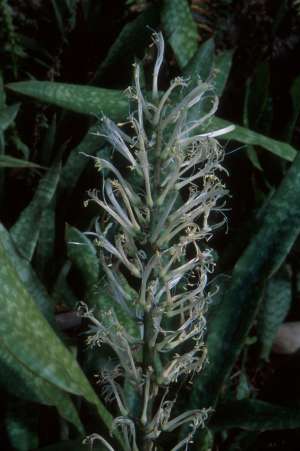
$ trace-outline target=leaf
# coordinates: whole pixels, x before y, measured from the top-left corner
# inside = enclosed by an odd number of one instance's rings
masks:
[[[220,430],[235,428],[240,428],[252,431],[281,430],[300,428],[300,411],[299,406],[289,407],[276,405],[261,401],[255,400],[243,400],[241,401],[234,401],[228,402],[223,405],[219,406],[210,425],[213,429]]]
[[[214,62],[214,43],[213,39],[209,39],[202,44],[199,48],[197,52],[187,66],[183,69],[183,76],[190,80],[188,87],[186,89],[186,93],[188,93],[192,87],[196,87],[200,78],[202,80],[207,80],[209,76],[213,74]],[[196,105],[189,110],[188,120],[192,121],[198,119],[200,116],[205,114],[210,108],[212,98],[207,98],[209,99],[204,100],[199,104]],[[216,75],[219,73],[217,71]]]
[[[16,249],[9,233],[0,222],[0,242],[2,245],[8,258],[13,266],[16,270],[22,282],[38,307],[48,321],[53,325],[55,324],[53,312],[53,304],[45,288],[36,275],[29,262],[17,253]]]
[[[31,260],[38,240],[41,224],[41,220],[44,209],[49,205],[55,193],[59,180],[61,169],[60,164],[55,164],[45,175],[40,181],[33,198],[29,204],[21,213],[17,221],[10,230],[11,235],[19,251],[26,259]]]
[[[99,117],[103,114],[115,121],[126,118],[129,112],[128,101],[123,91],[114,90],[89,86],[63,83],[36,81],[25,81],[7,84],[6,88],[16,93],[31,97],[36,100],[63,108],[75,112]]]
[[[216,55],[214,59],[213,70],[215,75],[213,82],[216,95],[220,98],[222,95],[226,85],[232,65],[233,51],[227,50],[220,54]]]
[[[6,105],[6,99],[4,87],[3,80],[2,72],[0,69],[0,111],[4,109]]]
[[[54,148],[56,135],[57,128],[56,123],[56,115],[54,114],[50,125],[46,131],[44,139],[39,153],[40,161],[45,165],[49,165],[50,163]]]
[[[68,226],[66,232],[67,247],[68,257],[79,271],[85,286],[85,300],[90,307],[96,309],[96,315],[101,316],[102,312],[106,312],[110,309],[113,308],[119,321],[131,335],[138,337],[139,331],[136,322],[125,312],[123,307],[116,302],[110,294],[99,265],[99,260],[93,244],[84,234],[74,227]],[[125,279],[122,279],[124,283],[124,288],[131,297],[133,302],[137,294],[129,285],[125,285]]]
[[[5,419],[6,430],[11,443],[14,449],[18,451],[28,451],[32,449],[36,449],[38,446],[38,414],[37,409],[20,400],[10,399],[8,412]],[[30,415],[27,414],[27,409],[30,408]]]
[[[65,34],[65,26],[62,15],[61,14],[60,9],[56,1],[57,0],[51,0],[51,2],[54,12],[58,28],[62,36],[66,35]]]
[[[114,310],[120,324],[126,328],[130,335],[137,338],[140,336],[139,329],[137,322],[128,313],[111,295],[107,286],[100,280],[99,283],[91,287],[87,293],[86,300],[88,305],[95,309],[95,315],[101,317],[102,314],[112,309]],[[135,298],[137,297],[137,293],[128,285],[126,290],[132,297],[132,303],[135,302]],[[106,320],[104,314],[103,320]]]
[[[198,38],[197,27],[193,17],[187,0],[164,0],[162,5],[161,18],[162,24],[169,43],[173,50],[180,68],[184,68],[193,56],[197,50],[198,44]]]
[[[251,388],[247,375],[245,371],[242,371],[239,378],[239,382],[236,391],[236,396],[237,400],[241,400],[245,398],[248,398],[251,394]]]
[[[103,138],[102,138],[91,133],[92,128],[84,137],[80,143],[71,151],[69,156],[64,166],[62,171],[62,175],[59,186],[60,190],[64,192],[64,196],[66,196],[72,192],[85,168],[89,164],[89,160],[83,153],[90,155],[95,155],[96,151],[102,147],[104,142]]]
[[[289,122],[285,133],[286,139],[289,143],[292,140],[293,134],[300,112],[300,77],[297,77],[293,82],[290,93],[292,102],[292,116]]]
[[[48,382],[33,372],[24,364],[20,361],[16,355],[8,350],[3,344],[0,337],[0,386],[4,387],[7,392],[26,400],[33,401],[39,403],[56,407],[61,416],[74,425],[78,431],[84,433],[84,430],[75,408],[68,394]]]
[[[202,44],[197,51],[197,52],[190,61],[188,65],[183,69],[183,76],[191,78],[191,83],[195,85],[200,77],[201,80],[206,80],[209,76],[213,70],[214,56],[214,50],[215,48],[213,39],[209,39]]]
[[[78,305],[79,299],[76,297],[68,283],[67,278],[71,268],[71,262],[67,260],[63,265],[56,279],[53,289],[52,296],[56,303],[66,305],[71,308],[75,310]]]
[[[260,120],[266,108],[268,97],[270,78],[270,73],[268,63],[262,63],[257,68],[252,79],[247,82],[246,87],[243,121],[246,128],[259,130]],[[255,168],[261,171],[263,170],[260,163],[256,150],[253,145],[248,145],[247,153],[250,160]]]
[[[132,21],[125,25],[109,50],[106,57],[98,69],[93,79],[93,83],[98,84],[99,82],[107,72],[108,69],[116,68],[117,71],[122,66],[123,77],[125,72],[128,72],[129,77],[131,74],[131,67],[135,57],[142,57],[146,46],[149,42],[152,31],[150,31],[157,27],[159,19],[158,9],[156,5],[152,5],[140,14]]]
[[[35,163],[29,161],[16,158],[6,155],[0,155],[0,168],[39,168],[43,168],[43,167]]]
[[[258,65],[251,80],[247,84],[247,99],[246,105],[248,120],[248,124],[247,124],[250,128],[254,128],[258,126],[262,114],[266,107],[268,97],[270,82],[270,71],[268,63],[265,62]]]
[[[67,226],[66,230],[66,234],[67,248],[68,257],[76,267],[79,271],[86,286],[88,288],[97,283],[99,278],[99,260],[96,254],[95,248],[91,241],[84,234],[74,227]]]
[[[17,360],[18,365],[22,365],[36,377],[68,393],[82,396],[88,401],[96,406],[99,414],[109,429],[111,425],[112,417],[97,397],[74,357],[62,343],[45,319],[41,314],[8,258],[1,243],[0,246],[0,296],[1,308],[0,313],[1,329],[0,344],[12,358]]]
[[[20,107],[20,103],[16,103],[16,104],[11,105],[0,110],[0,133],[4,132],[13,122],[15,119],[18,113]]]
[[[266,206],[260,219],[260,227],[244,252],[235,265],[232,275],[231,283],[223,293],[217,309],[214,309],[214,315],[209,320],[207,343],[210,362],[194,383],[190,399],[191,408],[213,407],[230,372],[240,352],[254,318],[259,305],[262,282],[274,274],[284,261],[300,232],[300,206],[299,202],[300,190],[300,155],[298,155],[278,188]]]
[[[213,434],[211,430],[207,428],[206,428],[200,432],[200,440],[198,441],[199,445],[197,448],[194,448],[198,451],[211,451],[213,450],[214,442],[214,438]]]
[[[297,154],[297,150],[290,145],[286,143],[279,141],[235,124],[235,129],[231,132],[225,135],[224,139],[228,140],[232,139],[242,143],[255,145],[263,148],[284,159],[288,161],[293,161]],[[232,124],[231,122],[225,120],[218,117],[213,117],[210,123],[209,129],[210,131],[220,129],[228,126]]]
[[[52,275],[53,271],[53,264],[51,267],[51,262],[54,254],[55,236],[55,196],[52,201],[48,207],[43,210],[40,222],[40,229],[38,241],[36,249],[35,260],[37,263],[36,267],[39,275],[42,280],[46,280]]]
[[[282,324],[289,310],[292,300],[292,292],[291,281],[287,272],[280,272],[268,281],[265,289],[263,301],[258,319],[257,333],[261,346],[261,359],[268,360],[271,350],[273,342],[280,325]]]

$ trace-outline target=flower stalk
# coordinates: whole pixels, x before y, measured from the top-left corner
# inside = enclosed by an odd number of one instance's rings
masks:
[[[206,326],[205,315],[210,294],[207,289],[207,278],[214,268],[212,253],[207,244],[214,230],[223,224],[224,220],[214,223],[210,213],[223,215],[223,199],[227,192],[219,176],[224,155],[223,150],[215,137],[231,131],[232,127],[201,134],[198,128],[216,112],[218,101],[210,84],[202,81],[178,101],[180,94],[188,90],[188,81],[177,77],[165,93],[159,91],[159,76],[164,54],[164,42],[161,33],[154,33],[153,41],[157,49],[157,57],[154,68],[151,100],[143,95],[140,83],[140,66],[135,64],[135,87],[127,91],[136,103],[136,110],[129,119],[134,136],[130,135],[107,118],[103,119],[100,133],[130,166],[139,185],[133,186],[112,163],[95,157],[97,170],[105,172],[102,191],[89,191],[90,201],[95,202],[107,216],[107,228],[101,231],[98,223],[96,232],[89,232],[99,249],[100,258],[115,304],[98,318],[85,306],[81,306],[81,314],[90,319],[92,326],[89,341],[97,345],[108,344],[118,361],[110,373],[105,370],[101,377],[107,402],[113,400],[120,414],[113,420],[113,430],[118,430],[124,439],[123,446],[126,451],[158,451],[161,434],[170,433],[183,425],[189,424],[191,429],[186,437],[173,446],[172,451],[187,449],[197,428],[203,426],[208,414],[208,410],[198,410],[176,413],[176,398],[171,398],[169,387],[183,378],[187,379],[200,372],[206,361],[207,352],[204,341]],[[191,111],[207,97],[213,98],[211,109],[197,119],[189,120]],[[126,395],[125,380],[138,397],[138,413],[133,412]],[[127,327],[124,317],[133,322],[136,328],[136,334]],[[129,284],[137,287],[133,298],[127,294]],[[112,447],[104,438],[99,436],[102,446],[111,451]],[[123,309],[122,319],[117,316],[117,305]],[[92,434],[91,441],[95,440],[98,435]]]

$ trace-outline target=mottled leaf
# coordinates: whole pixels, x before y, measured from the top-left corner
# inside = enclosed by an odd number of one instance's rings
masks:
[[[196,84],[199,78],[202,80],[206,80],[209,76],[213,70],[214,56],[214,50],[215,48],[213,39],[209,39],[202,44],[197,51],[197,52],[190,61],[188,65],[184,68],[183,73],[184,76],[190,78],[192,83]]]
[[[25,160],[9,156],[10,155],[0,155],[0,168],[41,168],[43,167],[35,163]]]
[[[100,137],[93,134],[89,131],[82,140],[75,148],[71,150],[70,154],[63,168],[59,188],[63,191],[65,196],[70,193],[71,193],[75,186],[82,173],[89,162],[89,160],[83,153],[90,155],[94,155],[96,151],[100,149],[104,142],[103,138]]]
[[[257,67],[251,80],[248,80],[246,87],[243,121],[246,128],[260,131],[260,120],[266,108],[268,97],[270,78],[270,73],[268,63],[262,63]],[[254,146],[248,145],[247,153],[249,158],[252,163],[258,170],[262,171],[262,169],[257,152]]]
[[[239,382],[236,391],[236,396],[237,400],[241,400],[250,396],[251,392],[251,388],[247,375],[245,371],[242,371],[239,378]]]
[[[286,143],[278,141],[274,139],[235,124],[235,129],[231,132],[223,136],[225,140],[232,139],[242,143],[255,145],[259,146],[288,161],[293,161],[297,154],[297,150],[290,145]],[[231,122],[225,120],[218,117],[214,117],[210,122],[209,131],[220,129],[228,126],[232,124]]]
[[[285,132],[286,139],[289,143],[291,141],[295,127],[299,117],[300,111],[300,77],[297,77],[293,82],[290,93],[292,102],[292,115]]]
[[[149,44],[152,31],[151,30],[156,29],[159,21],[159,10],[157,5],[152,5],[136,17],[133,21],[126,23],[109,50],[103,62],[102,62],[93,79],[93,83],[98,84],[107,72],[107,69],[111,70],[113,66],[118,71],[121,66],[124,75],[124,71],[127,71],[129,81],[132,72],[131,67],[135,57],[143,58],[142,57],[145,51],[145,47]]]
[[[261,357],[266,360],[269,358],[273,342],[279,327],[283,322],[289,310],[292,300],[292,290],[291,281],[289,275],[286,271],[281,271],[268,281],[265,288],[264,296],[258,319],[257,333],[261,346]]]
[[[0,132],[4,132],[13,122],[18,112],[20,107],[20,103],[17,103],[4,108],[0,110]]]
[[[16,270],[22,282],[45,317],[53,325],[54,323],[53,304],[45,288],[35,273],[29,262],[18,253],[9,233],[0,222],[0,241],[6,253],[7,257]]]
[[[205,429],[201,431],[200,436],[198,441],[197,439],[197,445],[195,448],[196,451],[212,451],[214,444],[214,437],[212,431],[209,429],[205,428]]]
[[[52,201],[48,207],[43,210],[40,222],[40,228],[38,241],[36,249],[35,260],[37,263],[36,267],[38,273],[41,278],[45,277],[47,278],[52,275],[52,271],[51,262],[54,253],[55,239],[55,196]]]
[[[232,64],[233,51],[227,50],[215,56],[214,61],[213,67],[214,77],[213,83],[216,94],[221,97],[225,88],[228,79]]]
[[[4,87],[3,80],[2,72],[0,69],[0,111],[4,109],[6,104],[6,99]]]
[[[0,384],[8,393],[28,401],[32,401],[43,404],[56,407],[60,415],[74,425],[80,432],[84,432],[82,425],[76,410],[68,394],[45,380],[34,372],[3,344],[1,337],[0,339]]]
[[[56,190],[60,175],[61,168],[60,164],[55,164],[45,175],[40,181],[33,198],[29,204],[21,213],[17,221],[10,230],[11,235],[20,253],[30,261],[33,255],[38,240],[43,212],[51,202]]]
[[[11,399],[8,406],[8,411],[5,420],[6,430],[11,444],[16,451],[28,451],[32,449],[36,449],[38,446],[38,414],[37,409],[34,409],[35,406],[26,404],[23,400]],[[28,415],[28,408],[30,408],[30,415]]]
[[[75,295],[72,290],[68,282],[67,278],[70,271],[72,264],[68,259],[63,265],[56,279],[52,292],[52,296],[56,303],[65,305],[75,310],[78,305],[79,299]]]
[[[53,157],[53,154],[56,136],[56,128],[57,130],[56,121],[56,115],[53,115],[52,121],[46,131],[39,154],[39,160],[42,164],[46,165],[50,165],[51,158]]]
[[[26,81],[22,82],[11,83],[5,86],[13,92],[27,96],[44,103],[48,103],[75,112],[99,117],[103,114],[108,116],[113,120],[117,121],[126,118],[129,112],[128,105],[128,100],[123,91],[112,90],[103,88],[99,88],[90,86],[51,82],[35,81]]]
[[[74,227],[67,226],[66,230],[67,252],[69,258],[78,270],[87,288],[97,283],[99,276],[99,260],[96,254],[95,248],[91,241],[84,234]]]
[[[197,50],[198,44],[198,38],[197,27],[192,15],[189,4],[187,0],[164,0],[162,6],[161,17],[162,25],[169,43],[173,50],[180,68],[184,68],[193,56]]]
[[[23,366],[29,371],[43,380],[66,392],[82,396],[88,401],[96,405],[99,414],[106,425],[111,427],[111,416],[98,399],[74,357],[62,343],[50,326],[41,314],[8,258],[1,243],[0,245],[0,296],[1,308],[0,312],[1,330],[1,346]]]

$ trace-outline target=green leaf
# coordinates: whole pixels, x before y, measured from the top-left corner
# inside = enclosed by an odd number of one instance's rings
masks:
[[[99,278],[99,260],[96,254],[95,248],[91,241],[84,234],[74,227],[67,226],[66,230],[66,234],[67,248],[68,257],[71,261],[76,267],[79,271],[86,286],[88,288],[97,283]]]
[[[42,280],[47,280],[48,277],[52,275],[52,269],[51,264],[54,253],[55,239],[55,196],[52,201],[48,207],[43,211],[40,222],[40,228],[39,237],[36,249],[35,260],[37,263],[36,267],[39,275]]]
[[[159,19],[158,9],[156,5],[152,5],[140,14],[132,21],[125,25],[109,50],[107,55],[103,62],[102,62],[93,79],[93,83],[99,84],[99,82],[107,72],[108,67],[111,71],[113,66],[117,70],[122,66],[123,77],[127,67],[128,74],[130,77],[132,71],[130,67],[134,61],[135,57],[142,57],[146,47],[149,42],[151,33],[152,33],[151,29],[155,29],[158,25]]]
[[[300,411],[299,406],[292,407],[275,405],[266,402],[255,400],[243,400],[241,401],[232,401],[219,406],[213,418],[211,425],[214,429],[221,430],[235,428],[240,428],[252,431],[281,430],[300,428]]]
[[[16,451],[28,451],[32,449],[36,449],[38,446],[38,414],[37,409],[34,409],[35,406],[26,404],[23,400],[11,399],[9,402],[9,408],[5,420],[6,430],[11,444]],[[30,414],[29,416],[26,409],[30,408]]]
[[[20,103],[17,103],[4,108],[0,110],[0,133],[5,131],[13,122],[18,113],[20,107]]]
[[[300,77],[297,77],[293,82],[290,93],[292,102],[292,116],[288,124],[285,135],[286,135],[286,139],[289,143],[292,139],[294,130],[299,117],[300,111]]]
[[[4,87],[3,80],[2,72],[0,69],[0,111],[4,109],[6,105],[6,99]]]
[[[2,325],[0,340],[1,346],[12,359],[16,359],[18,364],[25,368],[35,376],[65,392],[84,397],[88,401],[96,406],[99,414],[109,429],[111,425],[112,417],[97,397],[74,357],[62,343],[40,312],[8,258],[2,244],[0,244],[0,300],[1,304],[0,319]]]
[[[215,56],[214,61],[213,68],[214,76],[214,80],[213,82],[215,90],[217,96],[221,97],[225,88],[228,79],[232,64],[233,51],[227,50]]]
[[[239,382],[236,391],[236,396],[237,400],[241,400],[250,396],[251,392],[251,388],[247,375],[245,371],[242,371],[239,378]]]
[[[169,43],[173,50],[180,68],[184,68],[193,56],[197,50],[198,44],[198,36],[197,27],[193,17],[187,0],[164,0],[162,5],[161,18],[162,24]]]
[[[0,222],[0,241],[6,253],[7,257],[17,272],[22,282],[40,310],[50,323],[54,325],[53,304],[45,288],[36,275],[28,261],[17,253],[17,251],[9,233]]]
[[[63,37],[65,33],[65,26],[63,18],[58,4],[56,0],[51,0],[51,2],[54,12],[58,28]]]
[[[129,112],[128,101],[123,91],[114,90],[89,86],[53,82],[33,81],[25,81],[7,84],[6,88],[18,94],[28,96],[41,102],[57,106],[75,112],[95,116],[105,115],[116,121],[126,118]]]
[[[264,209],[260,219],[260,226],[247,248],[237,262],[234,268],[230,285],[224,291],[218,306],[214,311],[214,315],[210,317],[207,340],[208,352],[210,363],[194,383],[190,400],[190,406],[198,408],[202,406],[209,407],[214,406],[221,392],[221,388],[226,380],[241,350],[258,308],[260,300],[261,283],[275,273],[284,261],[300,232],[300,155],[298,155],[275,193]]]
[[[32,258],[38,240],[41,224],[41,220],[44,210],[50,203],[55,193],[59,180],[61,169],[60,164],[55,164],[45,175],[40,181],[33,198],[29,205],[22,211],[17,221],[10,230],[11,235],[20,253],[30,261]]]
[[[75,408],[68,394],[51,384],[35,373],[12,352],[5,346],[0,337],[0,384],[8,393],[26,400],[32,401],[46,405],[55,406],[62,417],[66,419],[76,427],[82,434],[84,430]]]
[[[215,48],[213,39],[209,39],[202,44],[199,48],[197,52],[190,61],[188,65],[184,68],[183,73],[184,76],[190,78],[194,85],[197,83],[198,79],[205,80],[209,77],[213,69],[214,57],[214,50]],[[220,86],[221,88],[221,81]]]
[[[297,154],[297,150],[290,145],[286,143],[278,141],[274,139],[240,126],[235,124],[235,129],[231,132],[225,135],[224,138],[225,140],[232,139],[242,143],[255,145],[263,148],[284,159],[288,161],[293,161]],[[210,131],[220,129],[228,126],[232,124],[231,122],[225,120],[218,117],[213,117],[210,123],[209,129]]]
[[[56,136],[57,127],[56,124],[56,115],[54,114],[50,125],[46,131],[41,148],[39,155],[41,163],[45,165],[49,165],[53,154]]]
[[[260,120],[266,108],[268,97],[270,77],[269,68],[268,64],[262,63],[257,68],[252,79],[247,82],[246,87],[243,121],[246,128],[251,129],[259,129]],[[255,168],[261,171],[263,170],[260,163],[255,147],[251,145],[248,145],[247,153],[250,160]]]
[[[258,319],[257,333],[261,344],[261,358],[268,360],[269,356],[275,336],[279,327],[282,323],[287,315],[292,301],[292,289],[290,277],[287,271],[281,271],[268,281],[265,290],[263,301]]]
[[[16,158],[6,155],[0,155],[0,168],[43,168],[43,167],[35,163],[29,161]]]
[[[250,128],[254,128],[258,126],[262,114],[266,107],[267,103],[269,90],[270,80],[270,71],[268,63],[263,62],[256,69],[252,78],[247,85],[247,100],[246,105],[248,121],[248,124],[245,124]]]
[[[212,431],[209,429],[205,428],[205,429],[201,431],[200,435],[200,439],[196,442],[199,443],[199,446],[195,447],[195,450],[198,451],[211,451],[213,450],[214,442],[214,437]]]
[[[62,175],[59,188],[63,191],[65,196],[71,193],[76,185],[82,173],[86,167],[89,163],[89,159],[82,154],[94,155],[103,145],[104,141],[102,138],[91,133],[92,128],[84,137],[80,143],[71,151],[69,156],[64,166],[62,171]]]
[[[90,288],[86,296],[86,301],[88,305],[95,309],[95,315],[101,317],[102,313],[106,313],[109,309],[113,309],[121,325],[125,327],[128,332],[133,336],[137,338],[140,336],[138,325],[137,323],[128,313],[110,294],[108,288],[103,281],[99,281],[99,283],[91,287]],[[127,292],[131,295],[132,299],[132,303],[136,301],[137,293],[127,284]],[[106,320],[105,316],[103,319]]]
[[[187,66],[183,69],[183,76],[190,80],[188,88],[186,88],[186,92],[197,85],[199,81],[199,77],[202,80],[207,80],[209,76],[213,74],[214,62],[214,43],[213,39],[209,39],[201,45],[196,53]],[[203,114],[210,109],[211,103],[211,98],[203,101],[200,105],[198,104],[191,108],[188,115],[188,120],[192,121],[199,117]],[[217,71],[215,75],[219,74]]]
[[[56,279],[53,289],[52,296],[55,301],[59,304],[63,304],[75,310],[78,305],[79,299],[75,295],[72,290],[67,280],[67,277],[70,271],[72,264],[68,259],[63,265]]]

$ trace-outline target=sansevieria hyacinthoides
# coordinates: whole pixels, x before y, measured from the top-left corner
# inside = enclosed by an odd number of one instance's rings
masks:
[[[174,384],[179,381],[187,381],[200,372],[207,359],[205,341],[207,306],[212,294],[207,288],[208,275],[213,272],[215,264],[212,251],[207,244],[216,229],[224,224],[224,197],[227,192],[219,176],[224,156],[223,149],[215,138],[231,131],[233,127],[202,133],[198,131],[217,110],[218,101],[211,83],[200,80],[189,90],[189,81],[177,76],[165,92],[159,90],[158,81],[164,55],[164,41],[161,33],[153,33],[153,41],[158,51],[154,67],[151,94],[144,95],[141,86],[140,65],[134,67],[134,87],[127,90],[136,107],[125,124],[117,125],[104,116],[99,132],[127,162],[131,172],[129,177],[109,161],[102,158],[95,158],[95,165],[103,174],[101,189],[89,192],[90,201],[95,202],[106,215],[105,228],[97,221],[95,231],[88,233],[95,241],[112,299],[110,309],[97,314],[81,303],[80,313],[92,322],[89,342],[97,345],[106,344],[111,348],[113,357],[100,374],[104,399],[115,404],[113,408],[119,412],[113,421],[112,432],[117,429],[123,440],[122,447],[129,451],[142,451],[159,450],[162,434],[171,433],[182,425],[190,425],[188,435],[167,449],[174,451],[187,448],[197,428],[203,426],[208,415],[208,410],[195,410],[178,413]],[[98,439],[106,450],[115,450],[102,435],[94,434],[87,438],[91,443]],[[132,404],[132,393],[137,400]],[[131,128],[133,133],[124,132]],[[168,442],[172,443],[174,433]]]

